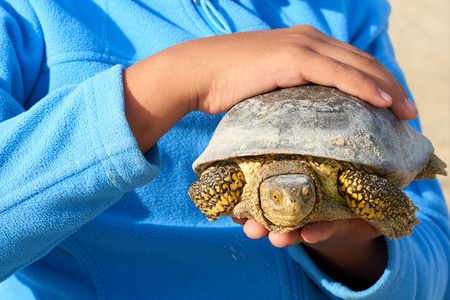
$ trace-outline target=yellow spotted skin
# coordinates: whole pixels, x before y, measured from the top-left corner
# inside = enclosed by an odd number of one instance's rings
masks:
[[[220,164],[209,168],[204,171],[198,181],[193,183],[189,190],[189,194],[194,203],[210,221],[215,221],[221,216],[226,215],[238,202],[242,194],[244,185],[246,184],[245,178],[241,169],[237,164],[232,162],[227,164]]]
[[[338,182],[338,188],[340,193],[346,201],[346,205],[357,215],[373,224],[384,234],[390,239],[403,237],[411,234],[414,226],[421,222],[416,218],[415,212],[419,210],[404,192],[392,183],[378,176],[366,174],[361,172],[347,170],[340,174]]]

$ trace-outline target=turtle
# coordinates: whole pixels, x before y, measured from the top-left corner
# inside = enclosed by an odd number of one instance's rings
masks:
[[[192,166],[199,180],[191,184],[188,194],[209,221],[214,221],[223,216],[254,219],[271,231],[280,233],[298,229],[309,223],[354,218],[362,218],[370,223],[389,239],[405,237],[411,234],[415,225],[421,222],[415,215],[419,209],[402,190],[413,180],[435,178],[437,174],[446,175],[446,164],[436,155],[430,141],[406,122],[397,118],[388,108],[380,108],[335,88],[311,84],[279,89],[247,99],[237,104],[227,112],[217,126],[206,149],[195,161]]]

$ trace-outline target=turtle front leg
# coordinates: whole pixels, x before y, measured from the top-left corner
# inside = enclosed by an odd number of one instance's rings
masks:
[[[396,186],[392,183],[384,179],[374,175],[366,174],[356,171],[347,170],[341,173],[339,177],[338,186],[340,194],[344,197],[348,206],[352,211],[363,219],[372,223],[385,235],[390,239],[403,237],[412,234],[414,226],[420,223],[420,220],[416,218],[415,213],[419,208],[415,206],[411,199]]]
[[[238,202],[242,194],[244,186],[246,182],[242,171],[237,164],[232,162],[227,164],[221,164],[210,167],[203,172],[199,180],[191,185],[189,192],[190,197],[195,203],[195,204],[208,219],[210,221],[215,221],[221,216],[228,214]]]

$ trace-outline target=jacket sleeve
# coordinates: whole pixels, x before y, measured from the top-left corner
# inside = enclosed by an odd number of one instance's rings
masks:
[[[57,244],[119,199],[124,193],[151,181],[159,171],[159,155],[156,145],[144,156],[139,150],[125,117],[122,78],[123,67],[119,65],[113,66],[81,83],[55,90],[40,99],[28,109],[27,103],[40,87],[38,80],[45,54],[42,34],[31,9],[24,3],[19,14],[7,4],[1,4],[0,9],[0,129],[0,281],[46,254]]]
[[[364,291],[356,292],[330,278],[315,265],[301,245],[289,248],[290,255],[300,266],[308,276],[325,294],[334,299],[350,298],[355,299],[446,299],[450,298],[449,284],[450,276],[450,234],[448,209],[440,187],[437,180],[421,180],[412,182],[404,191],[415,203],[421,209],[416,215],[422,222],[414,228],[414,233],[409,237],[393,240],[387,240],[389,261],[386,270],[379,280],[370,288]],[[388,24],[389,6],[382,1],[372,1],[383,7],[364,12],[354,10],[348,17],[349,21],[361,22],[361,26],[352,26],[354,31],[351,43],[363,50],[373,55],[385,65],[408,91],[410,99],[414,99],[408,89],[403,74],[396,61],[393,49],[387,32]],[[419,119],[409,122],[415,129],[420,131]],[[358,3],[352,6],[358,7]],[[353,20],[357,17],[361,20]]]

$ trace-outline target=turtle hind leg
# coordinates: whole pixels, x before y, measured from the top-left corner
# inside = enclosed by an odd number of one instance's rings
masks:
[[[203,172],[199,180],[199,181],[193,183],[189,190],[189,195],[195,204],[208,219],[210,221],[215,221],[221,216],[227,215],[232,210],[239,200],[242,194],[245,183],[245,179],[242,171],[238,165],[234,163],[229,163],[227,164],[222,164],[210,167]]]
[[[447,166],[445,162],[440,159],[439,157],[434,154],[432,155],[431,155],[429,160],[427,164],[424,168],[414,179],[415,180],[428,179],[426,178],[432,179],[436,178],[437,174],[445,176],[447,176],[447,171],[446,173],[445,169]]]
[[[384,179],[377,176],[354,171],[347,170],[340,173],[339,178],[338,186],[340,194],[344,197],[348,206],[352,211],[363,219],[370,222],[390,239],[403,237],[411,234],[414,226],[420,223],[420,220],[416,218],[415,213],[419,208],[415,206],[411,199],[396,186],[392,183]]]

